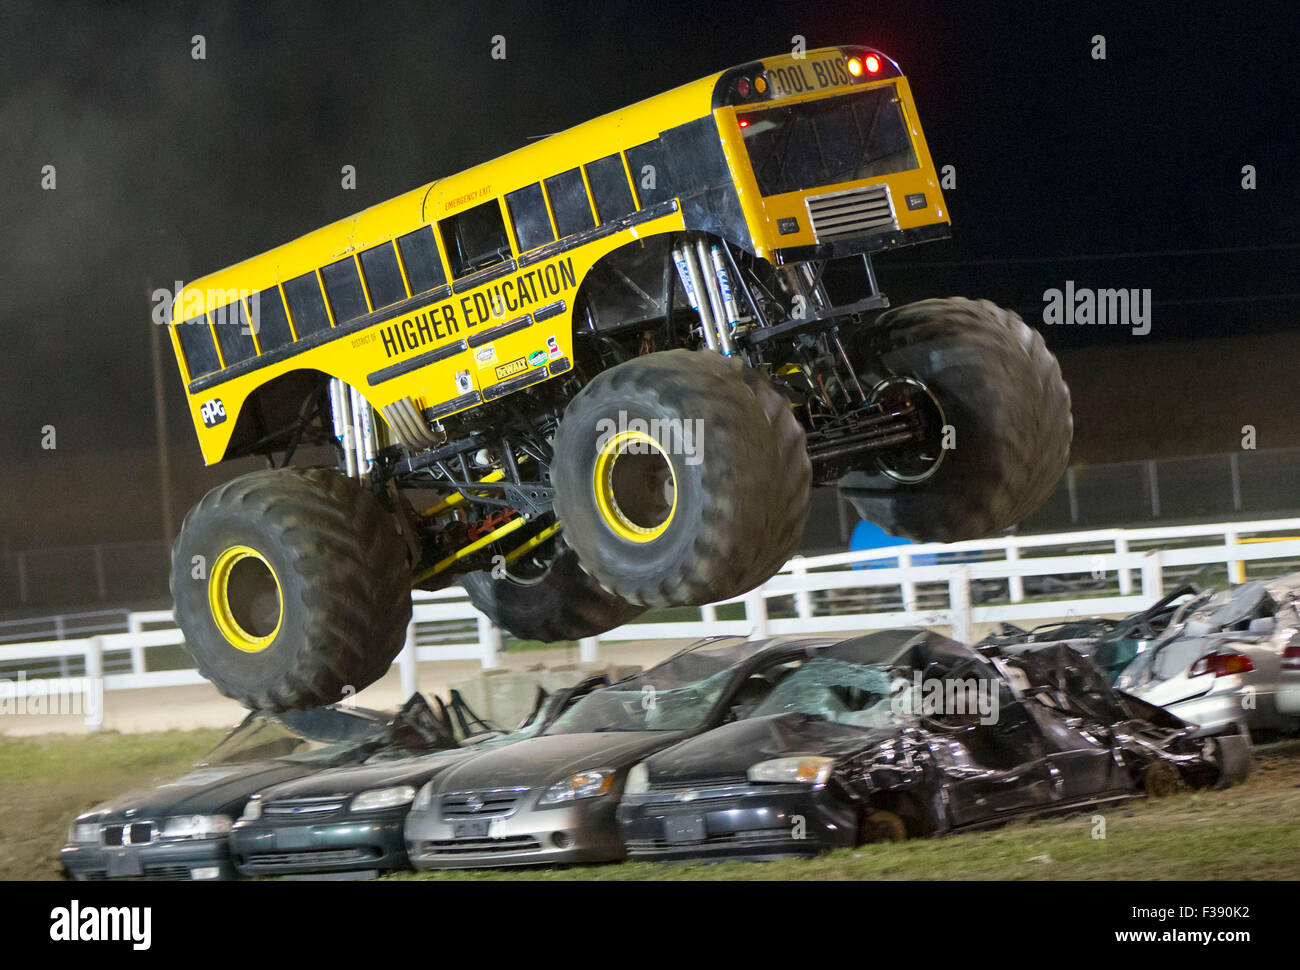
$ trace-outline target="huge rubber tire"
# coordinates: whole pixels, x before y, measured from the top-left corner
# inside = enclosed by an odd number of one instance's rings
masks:
[[[853,473],[840,480],[840,490],[862,516],[892,535],[919,541],[954,541],[991,536],[1019,523],[1040,506],[1051,493],[1067,467],[1073,429],[1069,393],[1057,363],[1039,335],[1016,314],[986,301],[951,297],[911,303],[883,314],[871,327],[855,335],[851,357],[873,378],[883,373],[920,380],[941,407],[944,420],[955,432],[955,447],[945,452],[931,477],[916,483],[897,482],[879,473]]]
[[[796,550],[806,524],[810,501],[811,469],[803,433],[789,405],[766,378],[739,362],[710,351],[673,350],[641,356],[598,374],[570,403],[556,433],[552,471],[557,516],[564,524],[564,535],[583,567],[608,590],[629,602],[656,607],[705,604],[738,595],[767,580]],[[630,444],[649,448],[649,455],[628,456],[630,472],[614,470],[627,459],[614,447],[625,429],[636,429],[639,422],[650,431]],[[675,487],[654,493],[654,476],[636,474],[651,464]],[[620,484],[625,480],[641,484],[640,491]]]
[[[397,521],[372,494],[348,478],[331,470],[293,468],[253,472],[213,489],[188,513],[172,550],[171,586],[177,622],[200,671],[224,694],[255,710],[277,711],[326,705],[368,686],[384,674],[403,645],[411,611],[409,562]]]
[[[493,578],[491,571],[483,570],[463,575],[460,580],[472,603],[496,625],[522,640],[549,642],[580,639],[606,632],[629,621],[644,612],[645,607],[633,604],[607,591],[579,566],[577,554],[563,546],[545,575],[529,581],[517,580],[509,575]]]

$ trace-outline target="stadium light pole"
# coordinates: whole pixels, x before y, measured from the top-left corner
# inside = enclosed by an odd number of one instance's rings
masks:
[[[153,381],[154,385],[156,446],[158,454],[162,524],[164,542],[169,546],[174,536],[173,512],[171,494],[171,481],[164,390],[162,372],[162,351],[159,325],[151,321],[150,335]]]

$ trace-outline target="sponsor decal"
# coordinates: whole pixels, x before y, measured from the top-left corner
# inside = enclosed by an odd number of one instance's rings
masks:
[[[555,359],[561,357],[562,353],[555,335],[548,336],[546,343],[548,355],[550,359]]]
[[[200,415],[205,427],[210,428],[224,422],[228,418],[223,402],[220,398],[215,398],[203,403],[200,408]]]
[[[539,304],[562,295],[577,286],[572,257],[565,257],[515,274],[444,303],[418,311],[384,327],[379,331],[386,357],[391,358],[457,337],[465,330],[497,322],[511,314],[531,312]]]
[[[525,359],[521,357],[495,368],[495,375],[498,380],[503,380],[527,369],[528,365]]]
[[[458,396],[468,394],[473,391],[473,383],[469,370],[461,370],[456,373],[455,379]]]
[[[531,353],[527,358],[527,362],[530,367],[542,366],[546,361],[547,357],[546,351],[538,350]]]
[[[497,358],[496,349],[493,343],[475,350],[475,360],[479,369],[482,369],[493,364]]]

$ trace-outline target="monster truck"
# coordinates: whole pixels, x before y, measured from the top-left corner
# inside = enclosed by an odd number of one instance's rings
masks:
[[[1065,468],[1072,430],[1068,389],[1041,338],[1013,313],[981,299],[931,299],[891,309],[878,284],[872,256],[949,235],[949,217],[906,78],[886,55],[851,45],[757,60],[683,86],[388,201],[184,287],[172,306],[170,331],[205,461],[264,456],[269,466],[216,487],[189,512],[174,546],[171,583],[177,619],[200,669],[223,692],[253,708],[276,710],[329,703],[380,678],[406,640],[412,591],[460,583],[483,614],[518,638],[551,642],[598,635],[651,608],[705,604],[738,595],[766,581],[800,545],[813,485],[838,485],[861,514],[897,536],[942,542],[990,535],[1014,525],[1041,504]]]

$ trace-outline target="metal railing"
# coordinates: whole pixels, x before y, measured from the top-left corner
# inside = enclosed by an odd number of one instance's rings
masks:
[[[1168,585],[1196,572],[1213,581],[1241,581],[1300,569],[1300,517],[1262,521],[1009,537],[945,544],[909,545],[791,560],[763,586],[741,597],[697,609],[698,619],[657,619],[654,613],[605,634],[579,641],[580,660],[596,662],[600,643],[653,640],[691,640],[712,635],[764,636],[786,634],[855,632],[910,625],[949,627],[955,639],[970,642],[976,623],[1043,620],[1098,614],[1123,614],[1143,609],[1162,597]],[[163,669],[148,658],[170,649],[173,664],[184,639],[168,610],[128,613],[126,632],[100,633],[89,637],[0,645],[0,665],[27,670],[36,662],[62,659],[80,675],[86,690],[106,691],[200,684],[206,681],[189,665]],[[497,667],[504,635],[470,604],[463,591],[455,587],[431,593],[416,592],[406,646],[396,659],[404,695],[417,689],[417,662],[477,660],[485,667]],[[21,677],[19,681],[0,680],[0,705],[12,698],[64,691],[76,678]],[[1035,592],[1031,581],[1046,578],[1087,577],[1089,589],[1063,598],[1057,589]],[[985,582],[1006,593],[1002,600],[976,606],[972,592]],[[86,713],[86,725],[95,730],[103,724],[102,702]]]

